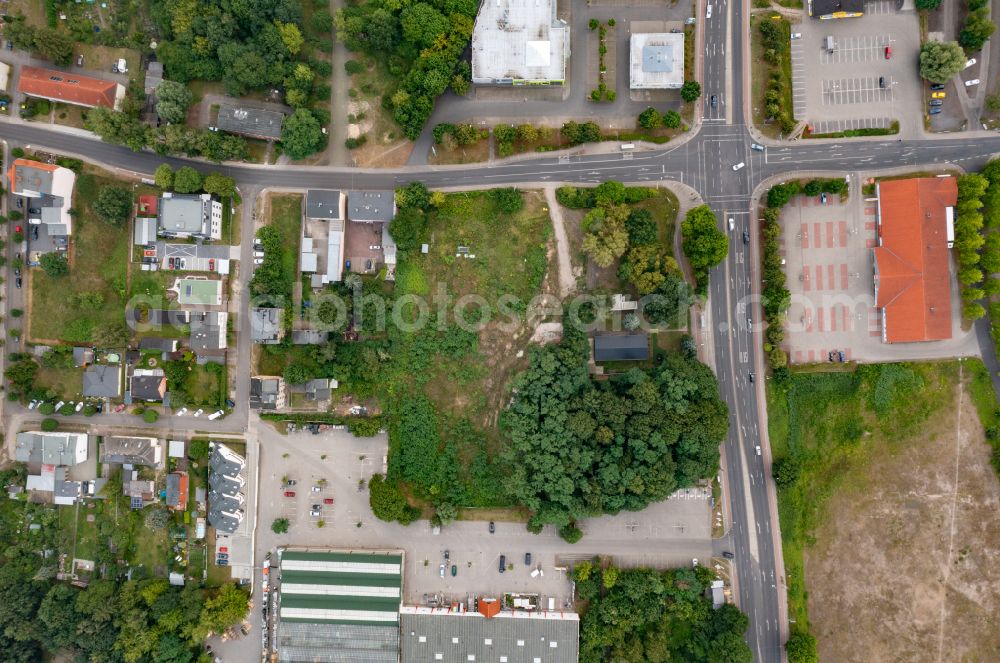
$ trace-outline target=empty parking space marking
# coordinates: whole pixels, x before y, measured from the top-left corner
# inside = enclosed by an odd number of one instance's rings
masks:
[[[817,222],[814,225],[814,248],[822,248],[822,244],[821,223]]]
[[[808,292],[811,288],[811,285],[809,275],[809,270],[808,266],[803,266],[803,274],[801,279],[803,282],[804,290]]]
[[[838,230],[839,236],[839,246],[843,248],[847,246],[847,234],[846,221],[839,221],[839,226]]]
[[[817,332],[824,332],[824,309],[820,307],[817,311]]]
[[[817,265],[815,268],[815,286],[816,290],[823,290],[823,277],[822,266]],[[820,324],[822,327],[822,320],[820,320]]]
[[[833,222],[826,222],[827,240],[827,247],[832,249],[834,245],[833,230]]]
[[[823,104],[829,105],[885,103],[892,100],[892,79],[888,76],[864,76],[851,78],[827,79],[822,81]],[[883,81],[884,87],[880,87],[880,77]]]
[[[817,121],[812,124],[814,134],[823,134],[851,130],[871,128],[889,128],[892,124],[892,119],[887,117],[879,117],[877,118],[866,118],[835,120]]]
[[[842,263],[841,266],[841,289],[847,290],[848,286],[848,267],[846,263]]]
[[[886,34],[876,35],[854,35],[837,38],[834,50],[830,51],[823,49],[820,55],[820,64],[836,64],[859,63],[884,59],[884,48],[892,42],[890,35]]]
[[[864,11],[866,15],[882,15],[894,13],[896,12],[894,0],[870,0],[865,3],[865,9]]]

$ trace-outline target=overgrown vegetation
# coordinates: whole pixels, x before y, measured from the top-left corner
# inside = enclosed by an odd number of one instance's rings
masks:
[[[736,606],[729,603],[713,611],[711,600],[704,595],[716,575],[707,567],[681,568],[664,571],[643,568],[626,570],[585,561],[574,566],[573,575],[579,597],[587,603],[580,629],[580,663],[604,663],[608,661],[645,661],[649,662],[686,661],[692,663],[749,663],[754,657],[743,638],[750,621]]]
[[[432,111],[435,99],[458,80],[459,95],[467,78],[460,66],[459,57],[469,43],[478,6],[475,0],[430,0],[426,2],[402,3],[391,0],[371,0],[367,2],[352,2],[337,12],[336,21],[337,38],[353,51],[362,51],[388,62],[388,72],[394,79],[390,89],[383,95],[383,105],[392,110],[394,118],[408,138],[415,141]]]
[[[718,470],[719,444],[728,429],[727,408],[719,397],[715,376],[691,354],[674,353],[660,354],[649,372],[638,368],[604,382],[593,382],[587,374],[588,343],[582,332],[568,326],[560,344],[532,349],[530,368],[514,381],[515,397],[503,415],[501,424],[511,439],[503,455],[507,492],[534,513],[527,527],[537,532],[545,523],[563,527],[580,518],[625,510],[640,510],[652,502],[665,499],[671,492],[713,475]]]
[[[820,373],[792,372],[777,368],[767,387],[770,443],[774,460],[772,469],[777,489],[790,617],[795,623],[792,640],[797,658],[791,659],[793,644],[789,645],[790,660],[805,661],[816,642],[807,635],[810,630],[804,578],[803,554],[813,531],[823,521],[825,500],[865,464],[873,449],[916,433],[935,414],[953,403],[951,395],[957,376],[957,364],[862,364],[853,372]]]

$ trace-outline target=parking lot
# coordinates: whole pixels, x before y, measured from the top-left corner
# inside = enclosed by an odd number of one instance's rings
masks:
[[[794,112],[797,118],[807,120],[814,135],[866,128],[886,128],[899,121],[901,137],[918,137],[922,128],[922,89],[916,65],[919,49],[919,24],[915,11],[896,12],[894,2],[881,1],[866,3],[866,15],[860,18],[827,21],[805,20],[793,29],[801,31],[801,37],[791,41]]]
[[[710,494],[703,489],[689,489],[641,512],[585,520],[579,524],[586,536],[574,546],[563,542],[551,526],[538,535],[529,534],[523,523],[495,522],[495,533],[489,534],[487,521],[462,521],[451,524],[435,534],[426,520],[406,526],[378,521],[370,511],[367,489],[359,483],[382,471],[387,448],[387,437],[355,438],[344,430],[328,430],[318,435],[307,433],[280,434],[262,421],[259,431],[261,459],[257,561],[279,544],[352,548],[403,548],[406,552],[404,579],[405,601],[422,603],[425,595],[466,596],[470,593],[534,592],[562,600],[570,594],[566,576],[556,568],[597,554],[612,555],[621,566],[690,564],[692,558],[708,559],[711,554]],[[288,518],[290,525],[288,534],[273,534],[271,524],[277,518]],[[499,573],[499,558],[502,553],[511,568]],[[450,563],[441,578],[444,551],[449,550]],[[524,565],[524,554],[532,553],[532,567]],[[309,515],[313,506],[320,505],[320,516]],[[531,576],[532,569],[540,567],[544,575]],[[297,482],[287,487],[286,478]]]
[[[880,322],[874,304],[874,272],[872,248],[876,246],[877,202],[874,197],[859,196],[852,183],[852,196],[844,203],[836,196],[828,196],[826,205],[822,204],[819,197],[797,196],[783,209],[781,219],[783,232],[781,241],[788,287],[792,295],[792,303],[787,316],[785,346],[791,363],[800,364],[829,361],[832,352],[834,361],[853,361],[884,361],[925,358],[965,356],[976,351],[974,335],[961,329],[959,297],[955,278],[952,284],[955,319],[953,323],[953,338],[947,341],[924,343],[887,344],[882,342]]]

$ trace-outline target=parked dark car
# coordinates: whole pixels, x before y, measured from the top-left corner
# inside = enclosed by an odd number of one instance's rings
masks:
[[[24,205],[24,199],[22,198],[17,198],[16,203],[16,205],[18,209],[22,209]]]
[[[753,383],[755,379],[755,376],[753,372],[751,370],[748,375],[748,379],[750,383]]]
[[[444,558],[447,562],[450,558],[450,552],[449,550],[445,550],[444,553]]]
[[[532,556],[530,552],[526,552],[528,553],[525,553],[524,562],[526,566],[530,566],[532,561]]]
[[[29,208],[29,213],[32,214],[41,214],[41,208]]]
[[[844,362],[845,360],[845,354],[843,351],[839,351],[839,358],[840,362]]]
[[[457,567],[456,565],[452,565],[451,568],[451,576],[453,577],[457,576]]]
[[[34,241],[38,241],[39,229],[38,225],[33,225],[35,226],[32,226],[31,235],[31,239]]]
[[[710,100],[710,106],[714,108],[715,107],[717,107],[717,96],[715,95],[711,95]]]
[[[935,83],[930,85],[930,89],[933,91],[941,91],[945,89],[945,85],[943,84]]]
[[[499,571],[500,573],[504,573],[506,569],[506,560],[505,555],[500,555],[499,562]]]
[[[943,109],[940,107],[933,107],[929,108],[928,113],[930,115],[940,114],[941,113]]]
[[[722,555],[723,555],[724,558],[729,559],[734,559],[734,555],[732,552],[728,551],[723,551]]]
[[[743,240],[744,244],[748,244],[750,240],[749,230],[744,230],[743,233]]]
[[[489,521],[489,531],[491,534],[495,533],[495,525],[493,521]]]
[[[834,351],[830,351],[828,354],[828,360],[831,362],[835,361],[834,355]]]
[[[16,288],[20,289],[22,286],[22,279],[21,277],[17,277],[15,281]]]

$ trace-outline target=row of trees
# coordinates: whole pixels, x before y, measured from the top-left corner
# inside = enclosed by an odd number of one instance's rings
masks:
[[[964,48],[974,51],[980,50],[996,29],[995,25],[990,19],[989,0],[966,0],[967,14],[962,28],[959,34],[959,42]]]
[[[501,417],[501,425],[510,440],[501,458],[508,473],[506,488],[510,495],[533,512],[528,529],[538,532],[544,524],[554,524],[570,535],[576,519],[624,510],[640,510],[681,488],[713,475],[718,470],[719,444],[727,430],[727,408],[719,398],[718,385],[710,369],[685,352],[657,356],[655,367],[645,370],[638,368],[603,382],[590,381],[587,370],[588,343],[583,333],[569,325],[560,344],[532,349],[530,367],[514,380],[514,398]]]
[[[154,179],[156,186],[162,189],[175,191],[179,193],[194,193],[203,191],[223,198],[227,198],[236,195],[236,184],[234,179],[213,171],[204,176],[194,168],[187,166],[182,166],[175,171],[169,164],[164,163],[157,168],[154,175]]]
[[[638,117],[638,124],[641,128],[651,130],[663,127],[670,129],[680,128],[682,121],[680,114],[673,110],[667,110],[662,114],[653,107],[649,107],[641,112]]]
[[[189,128],[180,124],[167,124],[160,127],[146,126],[136,114],[99,107],[86,112],[85,127],[107,142],[123,145],[137,152],[149,146],[160,155],[181,154],[192,157],[203,157],[215,162],[244,160],[249,154],[246,141],[240,137],[220,132],[215,132],[202,128]]]
[[[395,79],[395,91],[386,94],[384,102],[407,137],[414,140],[419,136],[437,97],[451,85],[461,94],[468,89],[468,72],[459,65],[459,59],[470,40],[478,7],[476,0],[429,0],[425,2],[399,2],[395,0],[370,0],[369,2],[352,4],[337,11],[336,22],[337,37],[352,51],[363,51],[388,63],[388,71]]]
[[[985,309],[979,302],[986,294],[983,286],[984,276],[984,268],[995,268],[1000,258],[1000,254],[993,254],[987,260],[986,264],[982,264],[986,239],[984,235],[984,217],[981,212],[983,205],[982,200],[990,181],[984,176],[977,174],[969,174],[958,177],[958,197],[954,227],[955,237],[954,248],[958,271],[958,280],[962,287],[963,315],[969,319],[977,319],[985,315]]]
[[[661,571],[646,568],[628,569],[600,565],[587,561],[574,566],[573,573],[579,598],[589,602],[580,622],[580,663],[603,663],[607,661],[643,661],[649,663],[666,663],[670,661],[685,661],[689,663],[750,663],[754,656],[743,638],[749,624],[748,617],[732,604],[725,604],[716,610],[705,594],[715,576],[707,567],[673,569]]]
[[[763,57],[770,69],[764,100],[764,111],[767,118],[776,122],[780,125],[783,132],[791,132],[796,125],[791,109],[786,107],[791,83],[785,75],[785,64],[790,58],[790,25],[786,19],[772,20],[767,16],[760,19],[758,24],[764,50]]]

